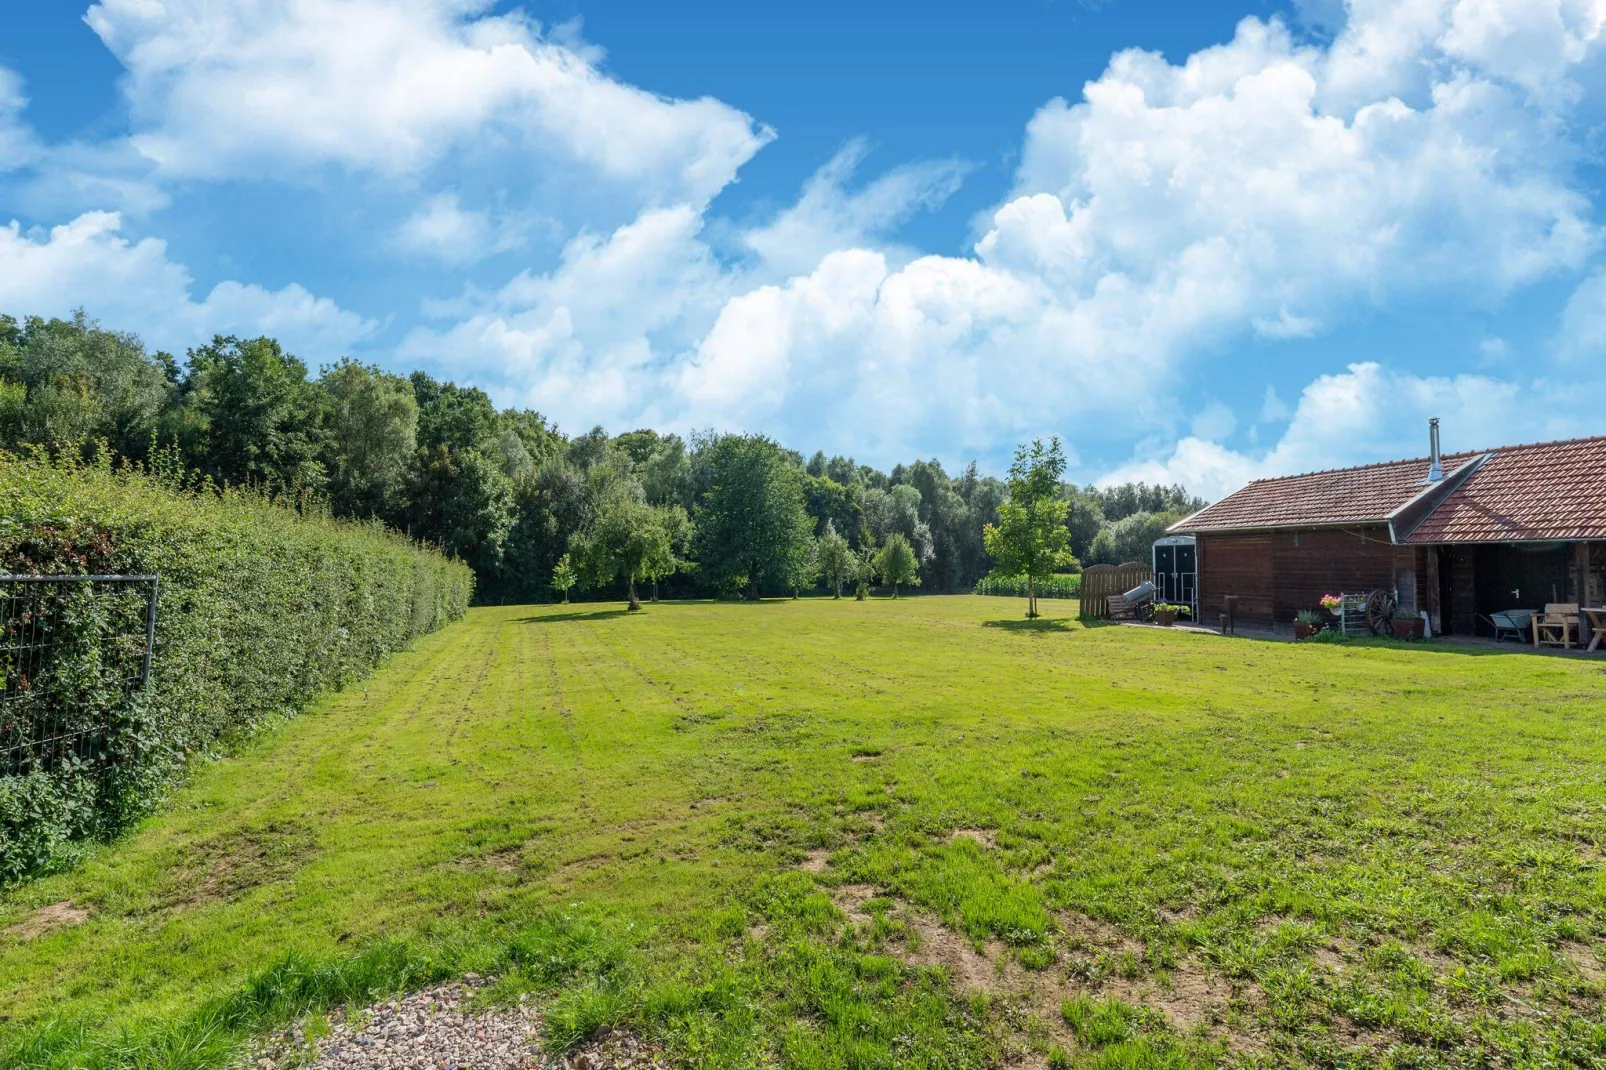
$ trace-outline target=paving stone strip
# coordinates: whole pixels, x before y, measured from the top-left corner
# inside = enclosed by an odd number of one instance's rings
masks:
[[[477,989],[491,982],[471,973],[464,980],[411,994],[350,1013],[332,1012],[330,1033],[310,1044],[300,1024],[257,1042],[238,1070],[497,1070],[668,1070],[660,1050],[628,1033],[606,1030],[577,1050],[559,1056],[540,1052],[540,1012],[527,998],[517,1007],[470,1013],[467,1009]]]

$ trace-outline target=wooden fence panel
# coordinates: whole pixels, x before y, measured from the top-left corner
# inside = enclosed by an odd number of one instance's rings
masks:
[[[1113,594],[1121,594],[1153,579],[1152,566],[1141,562],[1129,562],[1119,565],[1100,564],[1087,569],[1082,573],[1081,614],[1100,619],[1108,619],[1110,615],[1109,597]]]

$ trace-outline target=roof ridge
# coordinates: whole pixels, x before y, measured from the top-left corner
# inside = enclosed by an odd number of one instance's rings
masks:
[[[1503,445],[1481,450],[1469,451],[1475,453],[1494,453],[1507,450],[1540,448],[1602,441],[1606,441],[1606,434],[1602,434],[1524,443],[1516,443]]]
[[[1361,471],[1395,466],[1431,462],[1431,456],[1418,457],[1372,462],[1361,465],[1346,466],[1257,478],[1250,481],[1246,486],[1341,472]],[[1527,443],[1508,444],[1482,449],[1461,450],[1441,454],[1441,460],[1456,457],[1471,457],[1481,454],[1490,454],[1510,450],[1542,448],[1606,440],[1606,435],[1594,435]]]
[[[1409,458],[1372,462],[1366,464],[1307,471],[1276,476],[1261,477],[1250,481],[1246,486],[1341,472],[1361,471],[1413,464],[1427,464],[1432,458],[1424,456],[1419,458]],[[1469,457],[1485,452],[1494,452],[1473,450],[1441,454],[1441,459],[1464,456]]]

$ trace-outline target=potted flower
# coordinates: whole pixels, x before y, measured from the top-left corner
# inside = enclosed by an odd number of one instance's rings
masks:
[[[1322,621],[1321,615],[1312,610],[1301,610],[1296,615],[1294,620],[1293,629],[1296,641],[1304,641],[1321,629]]]
[[[1154,608],[1154,620],[1156,624],[1167,627],[1173,626],[1178,617],[1186,617],[1190,615],[1190,610],[1187,605],[1166,603],[1157,603]]]
[[[1344,598],[1342,594],[1324,594],[1319,601],[1320,606],[1333,617],[1335,621],[1342,621],[1343,613]]]

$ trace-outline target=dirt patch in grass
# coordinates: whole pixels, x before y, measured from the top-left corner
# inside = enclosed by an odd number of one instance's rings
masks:
[[[1125,952],[1138,957],[1143,956],[1144,948],[1140,942],[1127,937],[1114,925],[1075,911],[1066,911],[1055,914],[1055,919],[1069,946],[1074,949],[1105,950],[1117,954]]]
[[[291,822],[277,822],[257,829],[241,829],[200,842],[188,851],[186,861],[174,870],[168,893],[157,902],[158,908],[186,908],[235,897],[257,887],[287,880],[315,853],[316,847],[310,829]]]
[[[1032,980],[1017,963],[1009,959],[1004,945],[997,941],[988,941],[981,951],[967,938],[942,925],[931,916],[911,911],[903,919],[919,937],[899,957],[912,965],[944,968],[961,992],[997,995],[1031,989]]]
[[[799,863],[798,868],[806,872],[815,873],[823,873],[828,866],[829,851],[823,848],[808,851],[803,860]]]
[[[468,856],[459,861],[459,867],[466,869],[489,868],[501,873],[516,873],[522,868],[522,847],[507,847],[485,855]]]
[[[1161,1010],[1181,1032],[1189,1032],[1201,1025],[1216,1026],[1225,1020],[1227,1008],[1235,993],[1232,985],[1223,976],[1206,971],[1199,963],[1185,958],[1172,970],[1166,985],[1140,985],[1135,999],[1128,998],[1128,1002],[1139,1002]],[[1133,985],[1132,981],[1117,984]]]
[[[1224,1024],[1234,997],[1258,1002],[1259,993],[1241,995],[1228,980],[1189,958],[1177,963],[1166,977],[1079,977],[1074,970],[1027,970],[1001,941],[991,940],[979,943],[943,925],[937,918],[898,901],[894,914],[912,937],[888,951],[911,966],[944,968],[959,993],[984,995],[1016,1004],[1038,1020],[1058,1042],[1071,1041],[1060,1010],[1063,1003],[1080,995],[1110,998],[1160,1011],[1179,1033],[1189,1033],[1201,1027],[1238,1051],[1259,1050],[1257,1037],[1229,1033]],[[1129,953],[1135,962],[1143,961],[1143,943],[1124,936],[1116,926],[1069,911],[1056,916],[1064,939],[1072,945],[1104,954]],[[864,904],[881,893],[869,885],[839,885],[830,890],[834,902],[856,926],[873,921]]]
[[[855,925],[869,923],[873,916],[864,908],[867,902],[877,897],[877,891],[874,886],[868,885],[849,884],[837,886],[832,889],[832,900]]]
[[[951,833],[950,840],[969,839],[986,848],[995,848],[997,844],[996,835],[992,830],[977,828],[958,828]]]
[[[559,885],[571,883],[594,871],[602,868],[616,860],[612,853],[602,853],[571,860],[560,865],[544,877],[551,882]]]
[[[1606,979],[1606,972],[1593,947],[1585,943],[1574,941],[1562,941],[1556,952],[1576,967],[1585,980],[1592,984],[1599,984]]]
[[[1,930],[6,935],[24,941],[36,939],[52,932],[71,927],[88,920],[91,916],[88,911],[74,906],[69,902],[64,901],[38,908],[25,916],[19,921]]]

